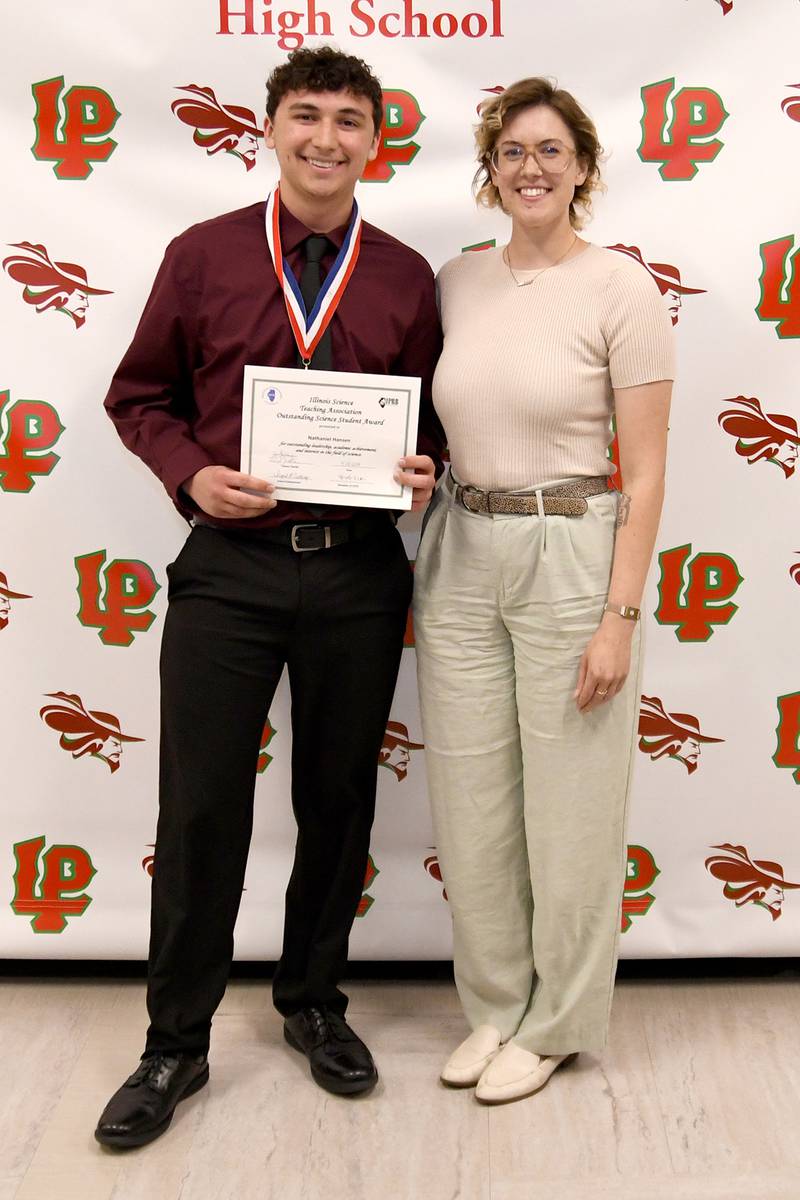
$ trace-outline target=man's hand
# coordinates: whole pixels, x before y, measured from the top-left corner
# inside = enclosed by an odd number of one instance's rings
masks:
[[[210,516],[218,518],[246,518],[260,516],[274,508],[278,502],[271,497],[274,485],[258,478],[223,466],[208,466],[198,471],[183,484],[183,489],[200,509]],[[260,493],[252,496],[249,491]],[[243,488],[250,489],[246,493]]]
[[[411,455],[400,459],[397,468],[394,473],[394,480],[404,486],[409,486],[413,488],[411,511],[416,511],[426,508],[432,495],[435,485],[435,467],[431,458],[427,455]]]

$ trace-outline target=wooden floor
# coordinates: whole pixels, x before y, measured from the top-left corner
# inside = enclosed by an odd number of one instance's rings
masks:
[[[0,1200],[424,1200],[800,1200],[800,1035],[800,986],[795,978],[779,975],[768,978],[629,980],[618,983],[609,1048],[600,1056],[583,1056],[555,1076],[539,1095],[495,1109],[477,1104],[471,1090],[448,1090],[436,1082],[440,1063],[467,1032],[452,985],[444,982],[356,982],[349,984],[351,1022],[373,1050],[382,1078],[373,1095],[353,1101],[330,1096],[310,1082],[304,1058],[287,1048],[264,981],[232,982],[214,1024],[210,1086],[178,1107],[170,1132],[148,1147],[122,1154],[101,1149],[92,1139],[93,1127],[107,1097],[137,1065],[144,1025],[142,982],[79,979],[7,980],[0,985]]]

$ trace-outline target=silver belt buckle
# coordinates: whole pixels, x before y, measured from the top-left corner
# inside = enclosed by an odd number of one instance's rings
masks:
[[[304,529],[312,528],[317,529],[321,527],[324,531],[324,549],[330,549],[332,544],[331,537],[331,530],[330,526],[321,526],[316,523],[303,524],[293,525],[290,534],[290,543],[293,550],[298,553],[305,552],[312,552],[323,547],[303,547],[298,544],[297,539],[297,532]]]
[[[472,513],[476,513],[480,510],[472,508],[467,502],[467,494],[479,496],[486,494],[482,490],[475,485],[461,485],[461,494],[460,499],[463,507]]]

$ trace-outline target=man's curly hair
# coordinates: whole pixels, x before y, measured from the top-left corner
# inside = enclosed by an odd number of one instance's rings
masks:
[[[280,102],[287,93],[292,91],[331,92],[348,91],[354,95],[366,98],[371,104],[375,133],[381,128],[383,117],[383,97],[381,84],[364,61],[354,56],[345,54],[331,46],[322,46],[313,49],[299,48],[289,54],[287,61],[274,69],[268,77],[266,111],[267,116],[272,122]]]

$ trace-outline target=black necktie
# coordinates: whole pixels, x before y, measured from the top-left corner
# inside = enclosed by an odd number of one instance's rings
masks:
[[[305,240],[305,264],[302,271],[300,287],[307,313],[311,312],[322,283],[321,270],[321,259],[330,245],[329,239],[321,235],[310,235]],[[333,370],[330,328],[323,335],[314,351],[310,365],[315,369],[326,370]],[[301,356],[298,355],[299,365],[303,365]]]

